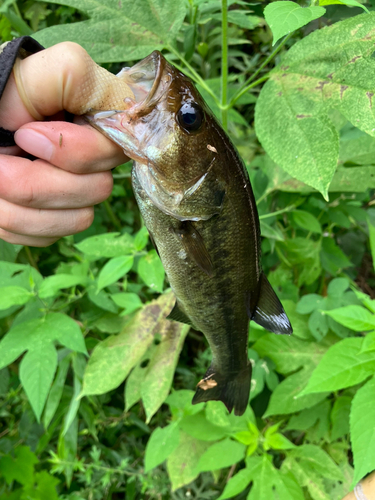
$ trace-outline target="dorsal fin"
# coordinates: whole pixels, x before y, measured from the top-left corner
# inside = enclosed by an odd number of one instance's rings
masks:
[[[177,301],[176,301],[175,305],[172,310],[171,312],[167,317],[167,319],[172,320],[190,325],[194,328],[194,326],[191,321],[188,317],[180,308]]]
[[[251,319],[261,326],[270,331],[279,334],[291,334],[293,330],[288,318],[281,303],[265,275],[262,272],[260,279],[260,289],[258,301],[254,312]]]

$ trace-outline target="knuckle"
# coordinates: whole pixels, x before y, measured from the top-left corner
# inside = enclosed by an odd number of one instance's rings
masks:
[[[89,228],[93,222],[94,218],[94,209],[93,207],[90,207],[86,208],[80,209],[80,212],[77,218],[75,232],[80,232],[85,230]]]
[[[98,193],[100,202],[104,201],[105,200],[111,195],[113,187],[113,178],[110,172],[107,172],[100,175],[100,190]]]

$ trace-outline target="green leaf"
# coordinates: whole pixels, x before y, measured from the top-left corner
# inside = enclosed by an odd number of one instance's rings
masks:
[[[322,250],[320,256],[322,267],[332,275],[336,275],[343,269],[353,266],[353,265],[349,259],[335,242],[333,238],[325,237],[322,240]]]
[[[76,42],[83,46],[97,62],[114,62],[131,61],[143,58],[154,50],[161,50],[170,44],[174,45],[176,37],[184,20],[186,9],[185,3],[172,0],[166,0],[162,2],[158,0],[138,0],[134,2],[124,0],[120,3],[116,0],[53,0],[53,2],[73,7],[88,14],[91,19],[83,22],[56,26],[42,30],[33,36],[42,44],[48,47],[57,43],[68,40]]]
[[[53,379],[57,365],[57,354],[53,344],[47,342],[43,345],[39,344],[38,348],[34,348],[27,353],[23,358],[20,365],[20,379],[32,407],[38,422],[40,421],[40,417],[44,407]]]
[[[276,364],[276,369],[279,373],[286,374],[297,370],[302,367],[316,366],[319,362],[326,350],[323,346],[313,342],[308,342],[293,337],[279,336],[272,334],[265,335],[254,344],[253,348],[257,351],[261,358],[269,357]]]
[[[188,415],[183,418],[180,422],[180,428],[187,434],[193,437],[202,441],[215,441],[227,436],[230,430],[213,424],[207,420],[203,412],[200,412],[194,415]]]
[[[109,260],[100,271],[97,281],[97,292],[108,286],[116,282],[126,274],[131,268],[135,259],[131,256],[119,256],[121,257],[116,257]]]
[[[361,352],[374,351],[375,349],[375,331],[372,331],[367,334],[363,340],[362,346],[361,348]]]
[[[124,309],[125,310],[121,312],[121,316],[128,315],[142,307],[143,307],[143,303],[137,294],[133,293],[119,293],[115,294],[111,294],[110,296],[115,303],[115,304]]]
[[[332,440],[336,440],[341,438],[347,434],[349,434],[349,418],[352,398],[345,396],[339,396],[335,401],[331,413],[331,420],[332,424],[331,437]]]
[[[20,306],[18,305],[23,305],[29,301],[34,295],[28,290],[24,288],[17,286],[7,286],[0,288],[0,310],[4,310],[10,307],[15,305]]]
[[[373,353],[360,353],[362,338],[348,338],[340,341],[329,348],[318,366],[314,371],[307,386],[301,395],[305,395],[317,392],[328,391],[336,391],[360,383],[374,373],[375,367],[375,358]]]
[[[95,394],[102,394],[118,387],[141,358],[154,339],[154,335],[159,332],[175,301],[174,295],[170,293],[161,296],[136,313],[126,325],[120,334],[111,336],[96,346],[90,358],[85,371],[82,395]]]
[[[6,455],[0,458],[0,469],[1,475],[9,485],[15,480],[16,481],[23,485],[33,484],[34,474],[34,465],[39,462],[35,454],[31,452],[29,447],[25,446],[20,446],[15,448],[14,453],[14,459],[11,455]]]
[[[138,271],[139,275],[146,285],[150,287],[151,289],[161,293],[163,290],[164,279],[165,273],[163,266],[157,253],[155,250],[150,250],[147,255],[141,258],[138,264]]]
[[[171,321],[165,321],[165,324],[159,326],[158,332],[162,338],[155,351],[147,367],[147,372],[141,384],[141,395],[146,414],[146,423],[148,423],[167,397],[172,383],[174,374],[182,347],[186,336],[191,326]]]
[[[355,305],[349,305],[347,306],[329,311],[325,311],[325,314],[330,316],[336,321],[346,327],[359,332],[371,330],[375,329],[375,315],[370,313],[368,310],[363,307]]]
[[[375,268],[375,226],[372,225],[369,219],[367,221],[369,231],[370,245],[372,258],[374,270]]]
[[[104,257],[109,258],[118,257],[133,253],[135,251],[134,238],[127,233],[120,236],[120,233],[107,233],[87,238],[74,246],[85,255],[89,256],[90,260],[97,259]]]
[[[355,0],[319,0],[319,5],[321,6],[338,4],[352,6],[362,8],[365,12],[369,13],[369,10],[363,5],[359,2]]]
[[[134,244],[136,251],[141,251],[146,246],[148,242],[149,234],[147,229],[144,225],[136,234],[134,240]]]
[[[306,230],[306,231],[321,234],[322,232],[320,223],[317,218],[310,213],[302,210],[299,210],[292,213],[294,221],[298,226]]]
[[[49,313],[41,318],[29,320],[16,325],[4,336],[0,343],[0,368],[4,367],[11,363],[26,350],[40,350],[45,343],[50,343],[56,340],[63,345],[77,352],[87,353],[83,337],[80,329],[77,323],[71,318],[64,314],[58,313]]]
[[[324,297],[321,296],[317,294],[307,294],[301,298],[297,305],[296,311],[301,314],[309,314],[313,312],[314,310],[319,309],[323,306],[324,302]]]
[[[61,482],[59,480],[48,473],[47,471],[43,470],[43,471],[35,473],[35,484],[28,484],[24,489],[24,498],[36,499],[45,500],[60,500],[56,490],[56,486]]]
[[[45,408],[43,419],[43,426],[47,429],[51,421],[55,414],[59,404],[62,396],[66,378],[70,363],[70,356],[65,356],[60,362],[58,368],[56,376],[49,393]]]
[[[228,467],[242,460],[245,455],[246,447],[242,444],[228,438],[212,445],[204,452],[199,461],[198,468],[200,472],[217,470],[223,468]]]
[[[57,275],[47,277],[43,282],[39,288],[38,293],[39,297],[44,299],[56,295],[58,291],[65,288],[69,288],[80,284],[84,286],[87,282],[87,276],[80,276],[65,274],[55,274]]]
[[[360,480],[369,472],[375,469],[375,457],[374,453],[375,443],[375,431],[374,427],[375,417],[375,379],[373,376],[365,385],[359,389],[353,399],[350,415],[350,423],[351,439],[354,458],[355,473],[354,474],[353,483],[357,483]]]
[[[289,414],[314,406],[319,402],[326,398],[327,393],[322,391],[318,394],[308,394],[301,397],[297,397],[306,386],[311,376],[311,369],[303,369],[289,376],[278,385],[271,395],[269,404],[263,418],[269,417],[270,415]]]
[[[205,412],[207,420],[213,424],[220,427],[226,427],[230,426],[229,413],[225,406],[219,401],[208,401],[206,405]]]
[[[145,473],[146,473],[162,463],[175,450],[179,443],[180,435],[177,422],[170,424],[163,428],[159,427],[155,429],[147,443],[145,454]]]
[[[287,1],[278,1],[268,5],[264,10],[264,15],[267,22],[273,33],[273,45],[283,36],[291,32],[304,26],[313,20],[323,16],[325,13],[325,8],[315,6],[304,8],[293,2]]]
[[[258,137],[271,158],[292,176],[319,190],[325,197],[336,167],[338,156],[338,138],[336,130],[327,115],[327,110],[333,107],[359,128],[372,136],[375,136],[375,118],[372,112],[372,97],[375,92],[373,77],[375,62],[371,57],[375,35],[373,31],[374,12],[342,21],[322,30],[317,30],[295,44],[288,52],[262,89],[256,105],[255,125]],[[278,123],[283,123],[284,127],[278,127]],[[271,6],[278,5],[275,1]],[[355,185],[355,173],[353,179]]]
[[[305,444],[295,448],[289,452],[289,456],[296,458],[306,463],[310,468],[314,470],[320,475],[326,478],[332,479],[343,480],[343,475],[340,469],[326,452],[319,447],[311,444]]]
[[[207,448],[208,444],[193,438],[181,431],[179,445],[169,456],[167,462],[167,468],[168,474],[172,483],[172,491],[174,491],[182,486],[191,482],[198,476],[199,472],[197,465],[200,458]]]
[[[348,279],[346,278],[334,278],[329,284],[327,290],[327,294],[331,297],[342,297],[345,291],[349,288],[350,284]]]
[[[235,497],[237,495],[243,491],[249,484],[253,478],[252,469],[245,468],[236,473],[233,477],[231,477],[227,483],[223,492],[217,500],[223,500]],[[261,457],[257,457],[259,461]]]

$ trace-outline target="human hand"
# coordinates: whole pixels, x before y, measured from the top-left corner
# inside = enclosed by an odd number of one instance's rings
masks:
[[[77,116],[72,124],[58,120],[63,117],[62,110],[72,111],[69,106],[76,96],[78,90],[84,86],[87,75],[87,66],[92,63],[83,48],[76,44],[66,42],[32,55],[20,62],[23,85],[30,105],[26,107],[18,92],[13,73],[8,82],[0,102],[0,126],[9,130],[16,130],[15,139],[17,146],[0,148],[0,238],[10,243],[34,246],[48,246],[63,236],[83,231],[92,224],[94,213],[93,205],[107,199],[112,189],[112,176],[109,170],[128,160],[121,149]],[[36,121],[31,113],[34,107],[35,115],[51,117],[52,121]],[[25,158],[25,152],[39,158],[33,161]]]

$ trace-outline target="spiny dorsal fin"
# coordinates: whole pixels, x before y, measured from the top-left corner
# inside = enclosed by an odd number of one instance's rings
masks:
[[[194,261],[202,271],[206,273],[210,278],[213,274],[213,266],[212,261],[202,237],[199,232],[190,221],[184,221],[179,228],[173,230],[182,243],[184,248],[187,253]]]
[[[260,280],[260,291],[257,305],[251,319],[261,326],[270,331],[279,334],[291,334],[293,330],[288,318],[281,303],[265,275],[262,273]]]
[[[167,319],[172,320],[190,325],[194,328],[194,326],[191,321],[188,317],[180,308],[177,301],[171,312],[167,317]]]

